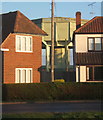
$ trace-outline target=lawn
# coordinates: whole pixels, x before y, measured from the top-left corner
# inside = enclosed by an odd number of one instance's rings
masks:
[[[36,120],[36,118],[40,119],[44,118],[47,119],[48,117],[48,120],[53,119],[53,118],[57,120],[58,118],[58,120],[62,120],[68,118],[68,120],[70,119],[71,120],[75,118],[75,119],[80,118],[83,120],[87,120],[88,117],[88,119],[103,120],[103,112],[75,112],[61,113],[50,113],[44,112],[46,113],[25,113],[13,114],[7,113],[9,114],[3,114],[3,120],[5,120],[7,118],[35,118]]]

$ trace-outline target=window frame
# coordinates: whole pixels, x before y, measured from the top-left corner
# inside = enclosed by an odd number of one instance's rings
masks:
[[[32,36],[28,36],[20,35],[16,35],[16,40],[15,45],[16,47],[15,48],[16,50],[14,51],[19,52],[32,53],[33,51],[33,40]],[[31,40],[29,41],[30,43],[29,47],[31,47],[29,49],[31,50],[27,50],[28,48],[27,48],[27,39],[29,39]],[[26,38],[26,40],[23,40],[26,41],[26,42],[24,42],[25,46],[24,45],[25,50],[21,50],[23,49],[23,41],[22,39],[25,38]],[[20,41],[21,43],[21,44],[17,42],[17,40],[20,36],[21,40]],[[19,46],[20,50],[18,50],[18,46]],[[19,44],[20,45],[18,45],[18,44]]]
[[[15,68],[15,83],[29,83],[33,83],[33,68]],[[27,76],[28,78],[27,71],[30,71],[31,71],[30,82],[27,81]],[[23,81],[23,70],[25,70],[26,72],[25,78],[25,82],[21,82]],[[18,75],[17,77],[17,72],[18,70],[20,74],[19,79],[20,80],[17,79]],[[18,82],[18,81],[19,81],[20,82]]]
[[[103,51],[103,37],[88,37],[87,42],[88,52],[99,52]],[[95,38],[100,38],[101,42],[101,50],[96,50],[96,47]],[[93,50],[89,50],[89,39],[93,39]]]

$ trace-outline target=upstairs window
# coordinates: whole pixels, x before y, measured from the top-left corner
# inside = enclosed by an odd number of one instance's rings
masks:
[[[32,37],[30,36],[23,36],[17,35],[16,38],[16,52],[32,52]]]
[[[88,38],[88,51],[102,51],[103,49],[103,38],[99,37],[95,38]]]
[[[93,38],[90,38],[88,39],[89,43],[89,50],[94,50],[94,42]]]

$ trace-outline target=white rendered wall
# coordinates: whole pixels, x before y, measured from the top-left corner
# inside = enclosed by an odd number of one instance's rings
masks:
[[[86,66],[80,66],[80,82],[86,82]]]
[[[79,66],[76,66],[76,82],[86,82],[86,66],[80,66],[80,68],[79,68]],[[80,74],[79,71],[80,71]],[[81,69],[79,70],[79,69]]]
[[[77,65],[76,70],[76,82],[79,82],[79,67]]]
[[[80,34],[76,34],[75,37],[75,52],[79,53],[83,52],[81,53],[86,52],[88,52],[87,41],[88,37],[103,37],[103,35],[101,34],[83,34],[85,35]]]

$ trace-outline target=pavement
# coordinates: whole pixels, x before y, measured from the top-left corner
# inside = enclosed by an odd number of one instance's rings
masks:
[[[63,103],[61,102],[67,103],[65,102],[72,103],[79,103],[84,102],[82,103],[86,102],[84,103],[89,102],[100,102],[101,103],[103,101],[99,100],[71,100],[67,101],[23,101],[25,102],[21,101],[17,102],[16,101],[8,102],[4,102],[0,103],[0,105],[9,104],[21,104],[34,103]]]

